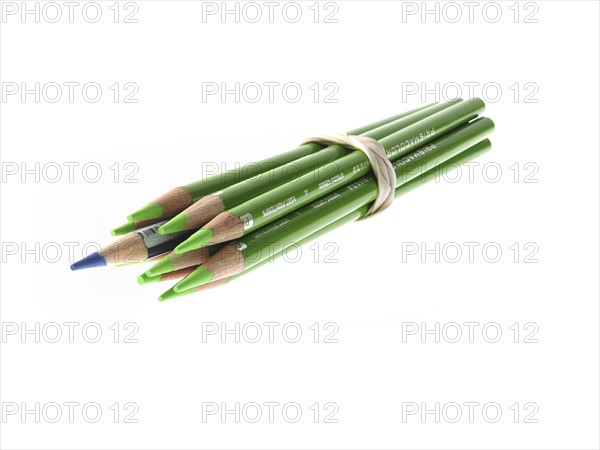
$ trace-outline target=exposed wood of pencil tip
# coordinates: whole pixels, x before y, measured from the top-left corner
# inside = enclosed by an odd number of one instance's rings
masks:
[[[183,187],[176,187],[155,199],[152,203],[159,205],[163,208],[163,213],[161,217],[172,217],[192,205],[194,201],[189,191]]]
[[[105,259],[107,264],[136,263],[136,262],[145,261],[148,257],[148,250],[144,244],[143,238],[137,233],[131,233],[119,239],[113,243],[100,249],[98,253]]]
[[[238,274],[244,270],[244,258],[242,253],[232,245],[227,245],[218,251],[201,266],[213,273],[212,282]]]
[[[136,230],[142,228],[144,228],[148,226],[156,224],[159,220],[160,219],[147,219],[143,220],[138,220],[133,222]]]
[[[223,202],[219,196],[212,195],[208,195],[200,199],[185,210],[187,217],[187,221],[184,229],[187,230],[201,227],[225,211],[225,208]]]
[[[203,285],[201,285],[193,289],[194,292],[197,292],[204,291],[219,287],[225,285],[229,282],[229,278],[227,277],[225,278],[219,279]]]
[[[208,260],[213,251],[210,247],[203,247],[201,248],[184,253],[180,254],[176,254],[172,252],[168,255],[172,262],[174,270],[178,270],[192,266],[197,266],[202,264]]]
[[[243,236],[244,229],[244,225],[241,219],[237,216],[228,212],[223,212],[205,225],[205,228],[211,228],[213,233],[209,242],[208,245],[229,241]]]
[[[195,270],[199,265],[193,265],[188,267],[170,272],[160,275],[160,282],[166,281],[177,280],[181,279],[185,277]]]

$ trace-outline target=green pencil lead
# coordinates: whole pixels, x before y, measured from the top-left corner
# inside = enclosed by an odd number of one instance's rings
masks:
[[[160,276],[153,277],[147,276],[145,273],[137,277],[137,280],[138,284],[143,285],[160,281]]]
[[[177,246],[174,250],[174,254],[180,254],[188,252],[205,246],[209,243],[211,239],[213,234],[213,230],[209,228],[202,228],[193,234],[186,240]]]
[[[114,236],[119,236],[124,235],[135,230],[135,224],[132,222],[128,222],[126,223],[121,225],[111,230],[111,235]]]
[[[159,234],[168,234],[177,232],[185,230],[185,227],[187,223],[188,219],[187,213],[184,211],[171,219],[166,223],[161,226],[158,230]]]
[[[207,283],[211,281],[213,277],[213,273],[202,267],[201,266],[182,280],[173,287],[174,291],[178,293],[181,292],[192,289],[196,287]]]
[[[172,260],[168,255],[160,260],[154,265],[148,269],[145,273],[146,276],[154,277],[162,274],[171,272],[175,270]]]
[[[159,301],[163,302],[164,301],[188,295],[196,291],[192,290],[179,292],[177,292],[172,288],[169,289],[159,296]]]
[[[164,214],[163,208],[159,205],[152,203],[148,203],[143,207],[134,212],[127,217],[129,221],[145,220],[159,218]]]

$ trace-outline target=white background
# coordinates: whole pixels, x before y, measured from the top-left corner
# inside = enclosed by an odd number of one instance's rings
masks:
[[[1,307],[3,330],[1,353],[2,448],[435,448],[598,448],[598,243],[598,54],[599,7],[597,2],[479,3],[470,22],[468,4],[438,5],[440,16],[419,16],[422,8],[436,9],[436,3],[338,1],[335,6],[317,5],[320,15],[315,24],[313,2],[301,2],[302,17],[296,24],[285,20],[279,5],[270,24],[267,6],[259,2],[264,16],[258,23],[203,15],[202,2],[138,1],[133,23],[124,23],[124,16],[136,7],[120,4],[117,24],[111,2],[99,2],[103,15],[95,24],[84,20],[81,2],[69,24],[68,7],[59,2],[64,17],[56,23],[3,13],[1,28],[1,76],[4,92],[12,86],[71,82],[100,84],[103,96],[96,104],[83,99],[79,87],[71,104],[66,87],[58,103],[19,94],[5,97],[1,105],[1,153],[4,172],[22,164],[45,173],[6,176],[1,187],[2,244]],[[71,272],[67,243],[76,243],[74,258],[79,259],[84,243],[110,243],[109,230],[123,222],[128,213],[170,188],[202,177],[202,162],[242,163],[293,148],[304,136],[350,129],[431,101],[458,84],[466,99],[470,82],[477,84],[472,94],[488,99],[486,114],[496,122],[492,151],[481,158],[470,181],[466,170],[454,184],[446,177],[399,199],[391,210],[369,221],[350,224],[318,241],[319,255],[306,248],[297,264],[280,260],[220,289],[160,304],[156,297],[170,286],[137,286],[138,266]],[[296,104],[285,100],[278,89],[273,102],[201,96],[206,83],[299,83],[304,94]],[[299,403],[303,416],[296,424],[287,422],[278,407],[272,424],[265,406],[259,423],[216,415],[203,420],[202,409],[205,403]],[[279,322],[273,344],[265,337],[257,344],[209,336],[203,344],[203,322],[227,325]],[[438,324],[478,322],[473,344],[466,335],[457,343],[402,334],[407,322]],[[454,402],[462,405],[462,419],[450,424],[456,413],[402,416],[410,402],[430,408]],[[450,251],[454,242],[464,250],[459,262],[406,250],[415,245],[435,250],[436,243]],[[90,424],[78,406],[71,424],[65,402],[97,403],[103,411],[100,421]],[[135,83],[137,103],[114,102],[113,83]],[[335,83],[337,103],[315,102],[313,84]],[[52,322],[60,324],[64,336],[56,343],[20,331],[37,326],[53,337]],[[280,333],[285,323],[296,323],[304,333],[298,343],[287,343]],[[82,165],[95,162],[104,172],[95,184],[83,178]],[[480,330],[489,322],[504,333],[498,343],[488,343]],[[482,415],[483,404],[498,403],[503,415],[495,424]],[[103,331],[98,343],[86,342],[81,329],[89,323]],[[486,261],[481,250],[487,243],[503,250],[497,263]],[[337,404],[336,423],[324,423],[324,404]],[[124,417],[128,401],[137,405],[136,423],[125,423]],[[335,323],[337,343],[324,343],[326,323]],[[137,164],[136,183],[124,183],[128,161]],[[337,246],[336,263],[325,263],[329,242]],[[63,418],[50,424],[57,412],[45,404],[60,403]],[[465,402],[479,402],[471,424]],[[80,162],[70,183],[65,163]],[[64,168],[62,178],[53,184],[55,162]],[[65,322],[78,322],[72,344]],[[478,243],[471,263],[465,242]],[[318,402],[322,413],[315,424],[311,405]],[[34,409],[38,402],[41,413],[21,416],[22,408]],[[316,344],[311,326],[317,321],[321,330]],[[333,11],[336,23],[325,23],[324,15]],[[118,424],[110,406],[119,403]],[[134,343],[123,342],[135,328]],[[522,330],[515,344],[514,323]],[[417,85],[418,94],[402,96]],[[423,87],[433,91],[421,99]],[[515,422],[514,403],[521,411]],[[498,8],[503,15],[492,24]],[[463,18],[452,24],[458,10]]]

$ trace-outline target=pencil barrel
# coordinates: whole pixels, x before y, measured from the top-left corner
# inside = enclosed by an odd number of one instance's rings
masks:
[[[323,227],[360,208],[362,214],[366,213],[367,204],[373,201],[377,194],[377,184],[374,176],[368,175],[335,191],[330,194],[259,230],[248,234],[233,244],[242,253],[246,268],[269,257],[274,248],[283,248],[308,236],[312,231]],[[494,128],[493,122],[486,118],[481,118],[437,139],[429,145],[424,146],[393,163],[397,178],[397,186],[416,178],[457,155],[484,139]]]
[[[185,210],[198,200],[242,181],[255,177],[288,163],[318,152],[324,147],[315,143],[308,143],[291,150],[257,162],[249,163],[241,167],[195,181],[186,185],[174,188],[154,200],[128,215],[128,221],[169,219]],[[409,112],[383,119],[363,127],[350,131],[350,134],[359,134],[368,130],[377,129],[383,125],[413,112]],[[420,111],[437,105],[433,104],[418,108],[413,111]]]
[[[301,176],[314,171],[323,165],[334,161],[347,155],[349,150],[338,145],[331,145],[315,153],[293,161],[253,178],[230,186],[217,193],[227,210],[242,203],[249,198],[265,193],[281,185],[292,181]],[[394,119],[360,133],[355,132],[363,130],[355,130],[348,134],[360,134],[377,139],[383,138],[399,131],[431,115],[441,111],[453,105],[457,101],[430,105],[410,113],[403,114]]]
[[[371,168],[366,155],[360,151],[355,151],[312,172],[302,176],[272,190],[251,199],[229,210],[230,214],[239,217],[243,224],[243,235],[256,230],[311,202],[332,192],[340,186],[353,182],[370,172]],[[390,160],[395,160],[421,145],[431,142],[439,136],[466,123],[484,110],[484,103],[479,99],[459,102],[420,120],[380,140]]]
[[[400,185],[395,192],[395,198],[408,194],[420,186],[439,178],[446,170],[458,167],[463,164],[479,157],[491,149],[491,143],[487,138],[476,144],[447,161],[437,165],[431,169]],[[362,216],[362,210],[368,209],[364,206],[357,210],[315,231],[294,244],[297,249],[323,236],[348,223],[353,221]],[[284,255],[285,250],[279,249],[270,257],[262,260],[255,264],[251,265],[243,271],[235,275],[228,277],[227,282],[231,282],[238,278],[242,277]],[[217,287],[223,284],[218,281],[210,283],[211,287]]]
[[[216,192],[234,184],[245,180],[290,162],[297,160],[321,150],[323,146],[316,144],[304,144],[294,149],[235,169],[187,184],[185,187],[190,193],[194,201],[206,195]],[[409,112],[389,117],[350,131],[349,134],[361,134],[374,129],[412,113],[427,109],[430,105],[426,105]]]

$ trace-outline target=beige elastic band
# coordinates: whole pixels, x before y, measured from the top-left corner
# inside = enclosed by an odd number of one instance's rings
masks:
[[[364,217],[365,218],[372,216],[382,211],[390,206],[394,199],[396,184],[396,175],[392,165],[386,154],[385,150],[379,142],[369,137],[343,134],[335,134],[333,135],[321,135],[305,139],[301,144],[314,143],[329,145],[339,145],[348,148],[362,151],[368,158],[377,182],[378,194],[376,199]]]

